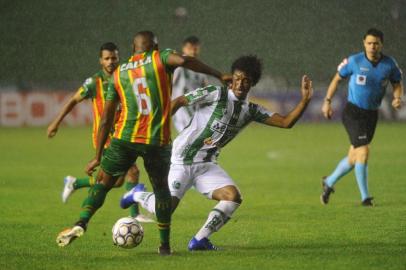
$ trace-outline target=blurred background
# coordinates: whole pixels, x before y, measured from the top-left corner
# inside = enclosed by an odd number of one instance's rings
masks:
[[[223,71],[229,71],[232,61],[243,54],[255,54],[264,60],[264,73],[260,82],[252,91],[251,98],[275,111],[284,112],[290,109],[297,100],[301,76],[307,73],[314,81],[315,97],[304,117],[308,121],[322,121],[320,111],[321,102],[329,82],[343,58],[362,50],[362,38],[367,28],[376,27],[385,33],[384,53],[394,57],[401,68],[406,69],[406,0],[328,0],[282,0],[262,1],[258,0],[244,1],[231,0],[203,1],[183,1],[89,0],[85,1],[39,0],[0,1],[0,31],[1,35],[0,50],[3,62],[0,66],[0,126],[46,126],[60,107],[85,80],[99,70],[98,58],[99,48],[102,43],[113,40],[119,47],[122,62],[130,56],[133,35],[139,30],[152,30],[158,36],[160,48],[171,48],[180,50],[182,40],[189,35],[197,35],[202,41],[201,60]],[[90,104],[80,104],[72,115],[67,116],[65,123],[69,125],[83,125],[91,122],[92,117]],[[381,118],[388,120],[398,119],[406,121],[406,109],[394,113],[390,107],[391,87],[387,88],[388,97],[382,106]],[[345,101],[347,83],[343,83],[333,104],[338,113]],[[339,121],[339,112],[334,118]]]

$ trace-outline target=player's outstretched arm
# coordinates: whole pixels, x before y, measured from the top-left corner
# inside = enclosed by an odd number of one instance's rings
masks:
[[[115,113],[119,102],[118,99],[113,100],[106,100],[105,105],[103,112],[97,137],[96,154],[95,158],[88,163],[86,167],[86,173],[90,176],[92,175],[96,168],[100,163],[104,147],[108,138],[110,132],[113,126],[114,121],[115,117]]]
[[[181,66],[192,70],[196,72],[202,73],[213,76],[217,78],[223,82],[226,83],[230,82],[232,80],[232,76],[229,74],[224,74],[216,70],[205,64],[196,58],[188,56],[183,56],[176,53],[171,53],[168,57],[168,61],[167,61],[170,66],[176,67]]]
[[[331,105],[332,99],[338,87],[339,82],[342,80],[342,79],[337,71],[329,86],[322,106],[322,110],[323,116],[327,119],[331,119],[331,118],[333,114],[332,107]]]
[[[285,116],[283,116],[277,113],[274,114],[264,121],[265,124],[282,128],[292,128],[301,116],[305,110],[307,106],[310,101],[313,94],[312,82],[305,74],[302,78],[301,87],[301,93],[302,97],[301,100],[292,111]]]
[[[394,83],[392,84],[393,90],[393,97],[392,104],[393,108],[397,110],[401,108],[402,106],[402,97],[404,93],[404,91],[402,83],[401,82],[399,83]]]
[[[56,117],[47,128],[47,134],[48,138],[51,138],[55,136],[58,130],[60,123],[62,122],[66,115],[70,113],[74,107],[84,99],[81,95],[80,93],[80,89],[79,89],[62,108]]]

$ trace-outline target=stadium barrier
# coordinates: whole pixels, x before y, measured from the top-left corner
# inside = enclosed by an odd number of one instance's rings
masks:
[[[61,108],[69,99],[73,93],[69,91],[32,91],[28,92],[10,91],[0,91],[0,126],[7,127],[42,126],[47,126],[53,119]],[[250,96],[250,100],[263,106],[272,111],[284,114],[290,111],[300,99],[300,93],[297,91],[288,91],[267,93],[255,92]],[[72,126],[86,125],[92,123],[92,107],[89,100],[77,105],[73,111],[64,118],[64,125]],[[321,107],[325,93],[319,92],[315,92],[313,99],[303,116],[303,121],[325,121],[321,114]],[[390,98],[386,98],[383,103],[380,112],[381,119],[388,120],[399,120],[406,121],[406,106],[399,111],[394,113],[390,105]],[[334,115],[333,120],[338,121],[347,98],[343,95],[337,95],[334,99],[333,103]]]
[[[60,109],[69,99],[72,95],[72,92],[64,91],[56,91],[52,92],[46,91],[32,91],[28,92],[8,91],[6,92],[0,92],[0,126],[16,127],[31,126],[47,126],[53,119]],[[92,109],[91,104],[86,101],[77,105],[72,112],[65,117],[64,122],[66,125],[73,126],[90,124],[92,121]]]

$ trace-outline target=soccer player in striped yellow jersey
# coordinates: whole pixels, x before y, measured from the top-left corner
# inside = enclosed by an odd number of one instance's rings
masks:
[[[181,66],[210,75],[222,80],[230,79],[230,75],[224,75],[192,57],[182,56],[169,49],[159,51],[156,37],[151,31],[143,31],[135,34],[133,47],[134,53],[127,63],[121,64],[115,71],[109,84],[105,107],[101,121],[95,158],[89,162],[86,169],[88,174],[92,174],[97,166],[101,165],[97,178],[97,184],[93,187],[84,203],[85,208],[80,214],[80,219],[76,222],[74,227],[63,231],[57,236],[57,241],[60,246],[67,246],[73,239],[82,236],[91,217],[103,203],[108,192],[120,176],[124,174],[138,157],[142,157],[156,197],[156,214],[160,238],[159,255],[171,255],[170,243],[171,197],[168,186],[168,177],[171,149],[170,125],[171,121],[171,79],[173,71],[176,67]],[[109,147],[104,150],[103,145],[107,140],[114,121],[115,110],[120,103],[122,111],[116,125],[115,131]]]
[[[61,123],[66,115],[70,113],[77,104],[87,99],[91,99],[93,112],[93,125],[92,140],[94,148],[96,148],[97,134],[101,117],[104,107],[108,81],[113,73],[119,62],[119,54],[117,46],[111,42],[107,42],[101,46],[99,54],[99,62],[102,69],[86,80],[78,90],[63,107],[52,123],[49,126],[47,132],[48,137],[51,138],[55,136]],[[79,178],[71,176],[66,176],[64,180],[64,189],[62,193],[62,201],[65,203],[71,194],[76,190],[82,188],[94,186],[95,182],[94,177],[90,176]],[[129,170],[127,174],[126,189],[129,190],[138,184],[139,176],[139,171],[135,163]],[[130,210],[131,216],[135,217],[140,221],[154,221],[139,213],[138,205],[134,205]],[[115,187],[120,187],[124,181],[124,176],[117,181]],[[110,142],[110,138],[106,141],[106,147]]]

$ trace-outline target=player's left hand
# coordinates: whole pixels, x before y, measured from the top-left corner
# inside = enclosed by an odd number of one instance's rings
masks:
[[[87,175],[91,176],[95,171],[98,166],[100,165],[100,161],[99,160],[95,158],[90,161],[89,162],[86,167],[85,171]]]
[[[394,98],[392,102],[392,107],[397,110],[399,110],[402,106],[402,102],[401,98]]]
[[[307,102],[310,101],[311,98],[313,94],[312,80],[311,82],[310,78],[306,75],[305,75],[302,77],[301,88],[302,99]]]

